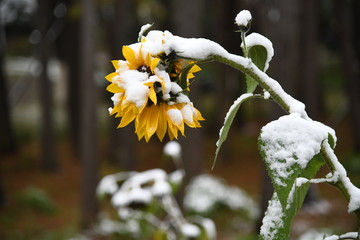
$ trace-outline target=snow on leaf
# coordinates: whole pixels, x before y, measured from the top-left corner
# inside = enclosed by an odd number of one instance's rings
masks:
[[[275,121],[271,122],[262,128],[261,134],[259,138],[259,146],[269,174],[272,180],[276,192],[283,208],[285,208],[287,203],[288,197],[296,178],[302,175],[309,162],[314,156],[320,152],[322,142],[328,138],[329,132],[333,131],[328,127],[318,122],[301,118],[299,114],[291,114],[282,117]]]
[[[261,227],[260,235],[260,239],[265,240],[279,240],[288,239],[290,231],[292,221],[301,207],[307,192],[310,185],[309,183],[305,183],[299,186],[294,182],[288,195],[287,203],[285,209],[282,205],[278,196],[277,192],[274,193],[272,198],[269,202],[268,208],[263,219],[263,223]],[[314,177],[324,162],[320,155],[318,154],[310,161],[304,171],[302,172],[301,177],[305,179],[310,179]]]

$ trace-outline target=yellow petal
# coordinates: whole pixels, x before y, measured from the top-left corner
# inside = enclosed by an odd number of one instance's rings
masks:
[[[113,60],[111,61],[115,69],[118,70],[120,67],[120,61],[118,60]]]
[[[135,131],[138,136],[139,141],[145,134],[146,130],[146,125],[148,113],[148,109],[146,108],[136,117],[135,124]]]
[[[205,120],[202,116],[199,110],[195,108],[193,108],[194,114],[195,112],[194,117],[198,120]]]
[[[193,73],[201,71],[201,68],[197,65],[196,64],[194,65],[193,66],[190,70],[189,72]]]
[[[155,58],[151,60],[150,64],[150,68],[153,73],[155,69],[158,65],[160,60],[159,58]]]
[[[177,134],[177,129],[173,124],[168,122],[169,123],[168,126],[168,133],[169,137],[171,140],[175,138],[177,139],[178,133]]]
[[[161,104],[159,107],[159,111],[158,126],[156,132],[157,135],[160,140],[161,141],[162,141],[166,133],[167,127],[167,123],[165,114],[164,109],[164,104]]]
[[[193,73],[189,72],[187,76],[187,79],[191,79],[195,77],[195,75]]]
[[[114,72],[112,73],[111,73],[106,76],[105,75],[105,79],[109,81],[110,82],[112,82],[112,80],[116,75],[117,77],[118,73]]]
[[[140,48],[138,54],[139,52],[139,56],[137,60],[138,62],[138,66],[146,65],[144,61],[142,49],[143,45],[141,43]]]
[[[145,62],[146,67],[147,66],[151,66],[151,57],[150,53],[147,53],[146,55]]]
[[[157,98],[156,93],[153,86],[151,86],[150,89],[149,97],[154,104],[155,106],[157,103]]]
[[[150,139],[151,136],[155,133],[158,126],[159,113],[158,108],[157,106],[153,106],[149,108],[148,119],[147,117],[146,128],[146,132],[145,137],[147,137]]]
[[[122,47],[122,51],[123,55],[125,58],[130,64],[135,66],[135,68],[138,64],[138,60],[134,51],[131,47],[123,45],[125,46]]]
[[[124,92],[126,91],[117,85],[118,84],[113,83],[109,85],[108,86],[106,89],[108,91],[112,93],[117,93]]]
[[[123,116],[119,125],[118,124],[118,128],[121,128],[126,126],[135,119],[136,115],[130,110],[131,111],[126,112]]]

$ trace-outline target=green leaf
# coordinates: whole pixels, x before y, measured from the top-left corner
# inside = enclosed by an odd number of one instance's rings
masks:
[[[187,87],[187,80],[188,82],[187,76],[192,67],[195,65],[195,61],[194,63],[187,65],[182,71],[180,75],[179,81],[179,85],[182,89],[186,89]]]
[[[329,133],[328,136],[328,142],[331,148],[334,149],[335,147],[335,141],[333,135]]]
[[[261,45],[256,45],[248,48],[248,58],[250,58],[255,65],[261,70],[264,71],[266,61],[267,57],[267,51],[265,47]],[[254,92],[258,84],[253,78],[248,75],[246,75],[246,80],[247,92],[250,93]]]
[[[291,114],[282,117],[268,124],[262,128],[258,144],[263,158],[265,162],[268,173],[271,179],[275,190],[283,208],[286,208],[288,198],[296,178],[300,177],[306,170],[307,166],[313,157],[320,152],[321,145],[322,141],[326,139],[329,134],[321,128],[317,122],[306,120],[295,114]]]
[[[267,57],[267,51],[265,47],[261,45],[255,45],[248,48],[248,57],[252,59],[253,63],[261,70],[264,70]]]
[[[251,98],[255,97],[257,96],[250,93],[245,93],[247,94],[242,94],[238,99],[234,101],[233,105],[230,108],[226,115],[225,120],[223,126],[220,131],[219,136],[219,138],[216,144],[217,148],[216,147],[215,157],[213,162],[212,169],[214,168],[218,154],[223,143],[226,139],[228,135],[228,133],[234,119],[239,108],[244,101]]]
[[[280,142],[272,143],[262,141],[262,139],[259,139],[259,145],[261,154],[263,159],[265,160],[267,171],[272,181],[274,189],[277,194],[283,208],[285,208],[289,194],[296,179],[299,175],[302,170],[301,166],[296,163],[297,156],[292,153],[289,154],[292,155],[292,159],[295,163],[291,165],[288,164],[288,159],[274,159],[266,152],[270,145],[277,145],[276,151],[280,152],[281,151],[287,152],[286,145]]]
[[[265,216],[263,220],[263,225],[261,229],[260,235],[260,239],[265,240],[271,239],[272,240],[279,240],[288,239],[290,231],[292,221],[295,216],[302,205],[305,197],[308,191],[310,185],[309,183],[305,183],[299,186],[294,182],[289,198],[288,197],[287,202],[286,208],[282,207],[279,199],[276,192],[274,193],[272,198],[269,202],[269,205]],[[305,169],[300,176],[307,179],[311,179],[315,177],[320,168],[324,165],[324,161],[319,153],[310,162]]]

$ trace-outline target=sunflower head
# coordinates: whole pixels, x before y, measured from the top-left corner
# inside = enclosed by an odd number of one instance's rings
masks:
[[[184,136],[184,125],[194,128],[201,127],[199,121],[204,120],[200,113],[193,105],[188,96],[190,81],[188,80],[194,77],[194,73],[202,70],[193,62],[178,58],[175,52],[171,52],[168,54],[162,53],[152,57],[150,49],[146,43],[146,38],[143,37],[142,42],[133,44],[128,46],[123,46],[122,51],[125,60],[115,60],[111,62],[116,70],[105,77],[110,83],[107,88],[108,91],[114,94],[112,98],[114,106],[109,109],[110,114],[122,119],[117,127],[124,127],[134,121],[135,123],[135,132],[139,139],[145,138],[148,142],[152,135],[156,134],[161,141],[167,133],[170,139],[177,138],[179,132]]]

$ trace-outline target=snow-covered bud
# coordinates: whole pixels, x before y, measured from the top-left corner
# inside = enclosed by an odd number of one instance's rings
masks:
[[[251,24],[252,18],[251,13],[247,10],[241,10],[237,15],[235,19],[235,23],[239,26],[240,30],[241,31],[245,33],[249,31]]]
[[[181,156],[181,145],[176,141],[169,141],[164,147],[164,154],[173,158],[180,158]]]

